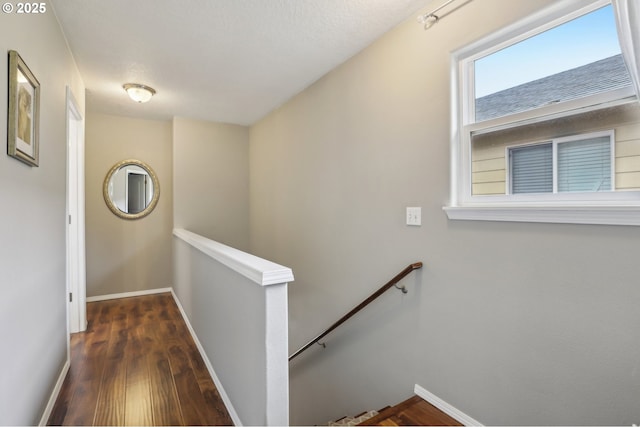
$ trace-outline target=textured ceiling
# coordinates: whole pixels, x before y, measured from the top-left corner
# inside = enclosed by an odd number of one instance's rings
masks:
[[[51,0],[87,88],[87,110],[127,116],[161,119],[177,116],[248,125],[266,115],[335,67],[360,51],[390,29],[428,5],[430,0]],[[158,94],[147,104],[136,104],[128,99],[121,86],[128,82],[144,83],[155,88]]]

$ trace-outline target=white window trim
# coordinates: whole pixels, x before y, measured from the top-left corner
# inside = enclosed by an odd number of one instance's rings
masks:
[[[516,120],[520,125],[602,108],[637,101],[633,89],[614,91],[585,98],[547,106],[521,113],[473,124],[473,102],[465,102],[463,96],[473,96],[474,92],[471,59],[486,55],[490,45],[497,51],[519,39],[524,39],[581,15],[610,4],[610,0],[561,0],[547,8],[470,45],[453,52],[451,58],[451,144],[450,151],[451,161],[450,204],[442,208],[451,220],[476,220],[591,224],[640,225],[640,191],[616,191],[597,193],[568,193],[535,195],[483,196],[471,196],[471,132],[482,133],[513,127]],[[612,150],[612,162],[616,161]],[[615,167],[612,172],[615,177]]]

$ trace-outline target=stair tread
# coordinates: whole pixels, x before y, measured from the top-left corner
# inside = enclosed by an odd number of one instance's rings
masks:
[[[398,413],[404,409],[412,405],[417,402],[417,399],[421,399],[417,396],[412,396],[412,397],[396,405],[392,406],[388,406],[380,412],[377,416],[372,418],[361,424],[362,425],[377,425],[381,421],[386,419]]]
[[[378,425],[391,426],[416,425],[450,426],[452,425],[459,426],[463,425],[437,408],[418,396],[414,396],[394,406],[384,409],[377,415],[359,424],[366,426]]]
[[[330,426],[354,426],[366,421],[367,420],[378,415],[378,411],[373,410],[371,411],[366,411],[353,417],[346,416],[339,419],[328,424]]]

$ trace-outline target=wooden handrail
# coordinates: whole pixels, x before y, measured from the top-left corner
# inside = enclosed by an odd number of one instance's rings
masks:
[[[306,344],[290,356],[288,360],[290,361],[297,356],[318,342],[327,335],[352,317],[361,310],[372,302],[389,289],[397,284],[401,280],[413,271],[422,268],[422,262],[417,262],[412,264],[411,264],[404,269],[388,282],[357,306],[341,318],[331,326]]]

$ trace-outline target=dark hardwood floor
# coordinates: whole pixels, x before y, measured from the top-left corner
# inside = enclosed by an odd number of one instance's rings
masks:
[[[232,425],[232,421],[225,407],[170,293],[89,303],[87,307],[88,328],[86,332],[73,334],[71,338],[71,366],[49,419],[48,425]]]

